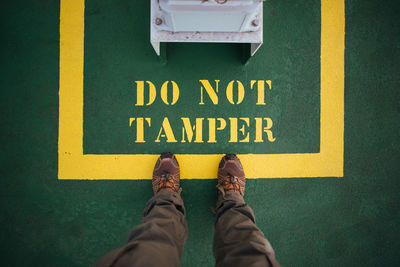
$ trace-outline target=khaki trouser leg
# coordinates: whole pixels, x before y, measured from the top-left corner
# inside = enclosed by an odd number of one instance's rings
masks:
[[[256,226],[254,213],[250,207],[246,204],[242,196],[236,193],[226,193],[224,197],[220,195],[217,205],[217,211],[215,227],[214,244],[214,254],[216,261],[216,266],[230,266],[228,267],[241,266],[249,267],[256,266],[280,266],[275,258],[274,251],[269,242],[265,237],[261,230]]]
[[[95,266],[153,266],[179,266],[184,244],[188,234],[188,230],[185,217],[185,211],[182,199],[178,193],[174,193],[167,190],[162,190],[151,199],[148,202],[144,211],[144,215],[143,223],[132,230],[129,236],[127,244],[123,247],[113,251],[104,256]]]

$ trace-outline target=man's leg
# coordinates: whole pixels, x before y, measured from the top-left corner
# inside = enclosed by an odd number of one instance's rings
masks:
[[[179,266],[184,244],[188,234],[188,230],[185,217],[185,211],[183,202],[180,196],[179,175],[179,166],[174,155],[167,153],[163,153],[157,162],[153,175],[153,189],[155,194],[153,198],[149,200],[144,211],[144,215],[143,223],[131,231],[127,244],[123,247],[113,251],[104,256],[95,266]]]
[[[218,182],[219,198],[217,204],[217,211],[215,227],[214,244],[214,255],[216,259],[216,266],[230,266],[228,267],[241,266],[249,267],[252,266],[280,266],[275,258],[274,251],[262,232],[255,224],[254,212],[245,202],[243,198],[245,186],[245,178],[243,169],[238,158],[234,155],[227,155],[221,161],[218,173]]]

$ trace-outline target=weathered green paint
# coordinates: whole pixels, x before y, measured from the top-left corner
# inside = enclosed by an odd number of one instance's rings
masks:
[[[267,154],[284,153],[319,152],[320,90],[320,1],[308,0],[293,8],[291,1],[265,2],[265,43],[248,65],[242,65],[242,44],[179,44],[169,43],[166,50],[167,61],[160,61],[155,54],[149,42],[149,6],[137,1],[121,1],[117,6],[114,2],[104,1],[86,1],[85,14],[84,149],[84,153],[93,154],[133,154],[160,153],[167,149],[176,153],[195,154],[213,154],[226,152]],[[197,143],[181,143],[182,125],[180,117],[190,117],[193,124],[196,117],[205,118],[203,129],[203,138],[206,143],[208,136],[207,118],[223,118],[228,122],[224,131],[217,131],[217,144]],[[239,118],[245,117],[250,119],[250,143],[229,143],[229,117]],[[157,98],[151,106],[136,107],[136,81],[151,81],[157,87]],[[272,130],[276,142],[254,143],[255,127],[254,117],[270,117],[274,123]],[[165,105],[160,98],[160,89],[163,82],[174,80],[180,88],[179,102],[172,106]],[[200,105],[200,79],[208,79],[212,85],[219,79],[219,105],[213,105],[204,92],[204,105]],[[226,87],[231,80],[239,80],[244,84],[245,96],[243,102],[238,105],[231,105],[226,98]],[[151,117],[151,128],[145,127],[145,144],[134,143],[136,136],[136,124],[129,128],[129,117]],[[165,141],[160,143],[154,142],[159,132],[164,117],[168,117],[178,143],[165,145]],[[272,80],[272,90],[266,89],[266,105],[257,105],[257,89],[250,90],[250,80]],[[237,93],[233,99],[237,101]]]
[[[248,182],[246,199],[255,211],[258,224],[273,244],[278,258],[284,266],[399,266],[398,251],[400,247],[399,222],[399,130],[399,51],[398,2],[348,0],[346,4],[346,74],[345,107],[345,174],[343,179],[304,179],[252,180]],[[2,260],[5,266],[88,266],[107,251],[120,245],[125,241],[130,228],[140,222],[143,207],[152,193],[149,181],[57,181],[58,99],[59,1],[7,2],[1,7],[1,73],[0,84],[2,89],[0,122],[2,151],[1,158],[1,242]],[[183,180],[182,185],[190,232],[182,260],[182,266],[213,266],[212,250],[213,216],[210,209],[215,200],[215,180]],[[236,53],[238,46],[206,45],[206,49],[227,60],[230,67],[238,65],[241,56]],[[167,67],[194,50],[199,45],[174,45],[168,48]],[[302,7],[291,6],[285,1],[271,2],[266,3],[271,6],[287,4],[286,12]],[[272,41],[267,37],[260,53],[265,55]],[[133,52],[126,47],[119,55],[121,59]],[[140,39],[145,47],[149,35],[144,31]],[[297,52],[288,48],[287,60],[296,56]],[[125,8],[125,1],[116,1],[111,6]],[[107,16],[107,10],[97,9],[97,16]],[[148,3],[136,6],[147,13]],[[131,17],[138,25],[143,23],[141,17]],[[296,27],[296,21],[287,21],[288,28]],[[117,70],[106,63],[104,68],[112,72]],[[144,52],[153,57],[152,50],[148,46]],[[282,108],[283,101],[276,104],[277,112]],[[124,117],[117,109],[115,118]],[[297,138],[289,129],[284,134],[293,134],[290,138]],[[271,13],[277,20],[281,14]],[[244,70],[238,67],[238,76]],[[257,62],[250,62],[247,69]]]

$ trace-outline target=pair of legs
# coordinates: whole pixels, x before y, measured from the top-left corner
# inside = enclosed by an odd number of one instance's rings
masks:
[[[184,244],[187,238],[188,232],[183,201],[180,195],[180,175],[179,166],[175,156],[171,153],[163,153],[157,161],[153,174],[153,187],[154,195],[145,206],[143,223],[132,230],[129,236],[127,244],[121,248],[110,252],[97,262],[95,266],[179,266]],[[218,182],[217,187],[219,192],[216,208],[216,214],[214,244],[213,248],[217,266],[243,266],[247,267],[254,266],[280,266],[275,258],[273,249],[261,230],[256,225],[253,210],[244,202],[245,180],[244,171],[239,159],[234,154],[228,154],[221,159],[218,171]]]

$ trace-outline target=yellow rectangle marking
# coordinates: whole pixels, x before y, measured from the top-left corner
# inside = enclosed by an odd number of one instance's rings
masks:
[[[84,0],[60,0],[60,73],[59,104],[58,179],[151,179],[152,171],[158,155],[99,155],[83,154],[83,78],[84,42]],[[345,5],[344,0],[321,0],[321,102],[320,131],[320,153],[280,154],[244,154],[238,155],[245,168],[247,178],[280,178],[303,177],[343,177],[344,131],[344,61],[345,39]],[[186,154],[176,155],[180,163],[182,179],[200,179],[215,178],[217,174],[217,167],[222,155],[212,154],[194,155]]]

